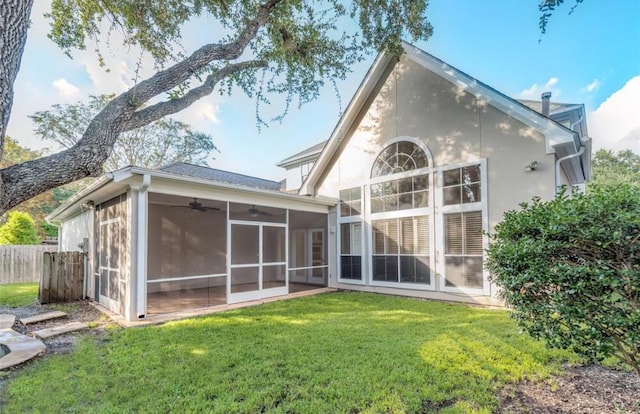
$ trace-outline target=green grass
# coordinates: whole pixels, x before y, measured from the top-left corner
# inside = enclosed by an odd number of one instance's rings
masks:
[[[559,370],[562,361],[578,362],[573,354],[545,349],[544,345],[518,333],[505,311],[481,309],[466,306],[360,293],[333,293],[279,302],[146,328],[119,329],[109,334],[107,343],[100,345],[86,338],[72,354],[42,358],[24,369],[6,384],[0,402],[5,404],[3,413],[46,412],[120,413],[124,412],[297,413],[338,413],[471,412],[490,413],[497,404],[496,392],[500,387],[523,378],[542,379]]]
[[[38,297],[38,283],[13,283],[11,284],[0,284],[0,306],[16,307],[32,305]]]

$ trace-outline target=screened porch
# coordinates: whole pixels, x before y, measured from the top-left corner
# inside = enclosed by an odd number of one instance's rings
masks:
[[[199,309],[293,293],[327,286],[328,277],[327,254],[327,214],[218,200],[198,199],[149,192],[148,203],[146,314],[151,315]]]

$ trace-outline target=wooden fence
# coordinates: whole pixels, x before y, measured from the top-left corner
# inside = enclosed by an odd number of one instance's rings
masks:
[[[56,251],[57,247],[50,245],[4,245],[0,247],[0,284],[11,283],[21,283],[38,282],[42,273],[43,259],[44,252],[51,252]]]
[[[73,301],[82,299],[83,290],[85,254],[80,252],[52,252],[43,254],[43,269],[39,289],[39,300],[41,304]]]

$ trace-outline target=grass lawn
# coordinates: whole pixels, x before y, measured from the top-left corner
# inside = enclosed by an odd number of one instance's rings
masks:
[[[543,378],[558,370],[562,361],[577,361],[572,354],[544,349],[544,345],[518,333],[505,311],[481,309],[466,306],[362,293],[332,293],[278,302],[145,328],[117,329],[108,335],[107,342],[99,345],[90,339],[84,340],[72,354],[42,358],[25,368],[7,383],[0,397],[5,413],[42,412],[81,412],[104,413],[140,412],[281,413],[318,413],[491,412],[498,402],[495,392],[505,384],[525,378]]]
[[[16,307],[32,305],[38,297],[38,283],[13,283],[11,284],[0,284],[0,306]]]

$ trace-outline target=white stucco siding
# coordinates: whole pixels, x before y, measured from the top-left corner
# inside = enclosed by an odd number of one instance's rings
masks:
[[[84,238],[88,238],[91,243],[93,240],[93,209],[82,213],[68,220],[64,221],[59,229],[59,243],[60,251],[83,251],[78,245],[82,244]]]
[[[482,146],[481,157],[487,158],[489,209],[489,223],[491,229],[502,220],[505,212],[512,209],[517,209],[519,204],[523,202],[529,202],[535,196],[548,200],[555,197],[555,167],[553,154],[546,154],[544,136],[539,132],[519,122],[513,118],[491,106],[487,105],[482,111],[481,124],[481,132]],[[533,171],[527,171],[526,166],[535,161],[538,167]]]
[[[422,141],[429,149],[433,157],[433,166],[437,168],[455,164],[472,162],[483,158],[487,159],[490,220],[492,225],[499,221],[506,210],[516,208],[520,202],[530,200],[533,195],[548,199],[553,197],[555,184],[553,155],[546,155],[544,136],[539,132],[525,125],[478,97],[466,92],[456,85],[410,61],[405,58],[396,66],[359,122],[345,138],[348,143],[338,155],[317,187],[320,195],[338,197],[338,190],[362,185],[369,182],[372,164],[377,156],[390,140],[403,136],[414,137]],[[526,172],[524,167],[532,161],[538,161],[537,171]]]

